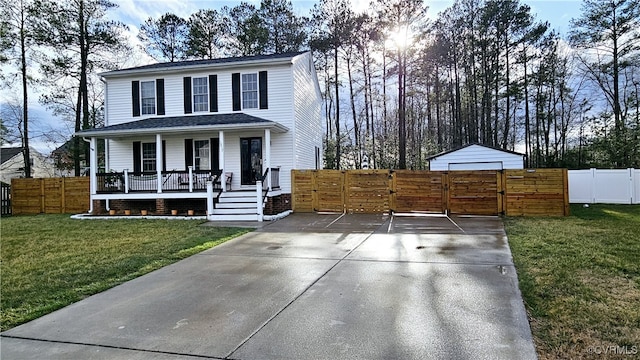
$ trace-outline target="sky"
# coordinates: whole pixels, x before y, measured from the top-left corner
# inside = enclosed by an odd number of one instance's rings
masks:
[[[120,21],[128,26],[127,36],[133,48],[140,44],[136,36],[142,23],[150,17],[157,18],[165,13],[170,12],[185,18],[200,9],[208,8],[219,9],[225,6],[233,7],[241,1],[213,0],[112,0],[118,7],[109,11],[106,16],[111,20]],[[549,21],[551,28],[562,34],[566,34],[570,28],[570,20],[579,16],[581,8],[581,0],[520,0],[521,3],[529,5],[538,21]],[[69,125],[54,117],[37,101],[39,94],[34,91],[30,96],[29,104],[31,115],[32,133],[36,134],[57,131],[63,133],[71,134],[72,130]],[[439,13],[453,4],[454,0],[423,0],[429,8],[427,13],[429,17],[435,19]],[[311,8],[319,1],[303,0],[292,0],[294,11],[299,15],[308,16]],[[30,142],[37,150],[47,154],[60,144],[41,141],[36,139]],[[361,12],[369,7],[370,0],[350,0],[355,13]],[[15,98],[15,89],[0,89],[0,103],[4,103],[11,98]],[[138,65],[152,61],[141,54],[133,64],[126,64],[126,67]],[[259,6],[261,0],[244,0]]]

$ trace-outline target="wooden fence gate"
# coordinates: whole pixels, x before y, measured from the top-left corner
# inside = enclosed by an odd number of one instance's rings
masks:
[[[292,170],[292,210],[299,212],[338,212],[361,213],[416,212],[443,213],[477,215],[569,215],[567,169],[531,169],[527,170],[450,171],[372,170]]]
[[[502,210],[500,194],[503,190],[501,184],[501,172],[495,171],[451,171],[447,174],[448,180],[448,186],[447,207],[450,213],[455,214],[494,215],[500,214]]]

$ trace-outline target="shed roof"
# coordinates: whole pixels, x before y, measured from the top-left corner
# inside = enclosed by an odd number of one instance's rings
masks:
[[[525,156],[525,154],[519,153],[514,151],[503,149],[498,148],[481,144],[477,143],[469,143],[469,144],[459,147],[433,155],[427,158],[427,160],[432,160],[437,158],[463,149],[474,145],[494,150],[499,151],[510,154],[522,156]]]

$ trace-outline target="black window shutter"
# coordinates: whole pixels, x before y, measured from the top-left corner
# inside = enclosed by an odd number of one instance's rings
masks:
[[[164,85],[164,79],[156,79],[156,86],[157,108],[157,115],[165,115],[165,106]]]
[[[133,173],[137,173],[141,172],[141,142],[137,141],[138,142],[133,142]]]
[[[185,170],[188,170],[188,167],[193,165],[193,140],[191,139],[185,139]]]
[[[262,109],[268,109],[267,83],[267,71],[262,71],[260,72],[259,73],[259,108]]]
[[[164,140],[162,140],[162,171],[166,171],[166,141]]]
[[[233,73],[232,76],[232,99],[233,111],[237,111],[241,110],[241,105],[240,84],[240,73]]]
[[[139,85],[139,81],[132,81],[132,100],[133,116],[135,117],[140,116],[140,96]]]
[[[209,98],[210,112],[218,112],[218,103],[217,82],[217,75],[209,75]]]
[[[183,78],[184,100],[184,114],[188,114],[192,113],[191,90],[191,77],[185,77]]]
[[[217,138],[210,138],[210,166],[211,170],[215,171],[219,170],[219,139]]]

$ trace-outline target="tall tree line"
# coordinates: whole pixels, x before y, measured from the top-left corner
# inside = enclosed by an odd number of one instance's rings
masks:
[[[428,1],[373,0],[367,11],[356,13],[348,0],[318,0],[306,18],[295,13],[289,0],[262,0],[258,6],[244,1],[233,7],[197,10],[186,19],[170,13],[144,21],[138,35],[148,56],[163,62],[312,50],[321,82],[326,129],[325,144],[325,166],[333,168],[427,168],[428,156],[473,142],[526,153],[528,166],[605,167],[640,167],[640,120],[638,95],[640,87],[640,4],[630,0],[584,0],[581,16],[572,21],[572,30],[565,38],[535,18],[526,2],[518,0],[459,0],[437,16],[429,16]],[[2,2],[0,61],[14,63],[23,89],[33,85],[29,64],[41,63],[39,85],[49,90],[39,99],[58,114],[72,119],[75,130],[101,125],[101,87],[95,73],[122,66],[130,51],[123,36],[126,25],[108,20],[108,12],[117,5],[106,0],[23,0]],[[80,160],[84,144],[76,141],[76,173],[80,172]],[[28,110],[24,105],[24,133],[28,134]],[[3,82],[8,83],[9,74],[2,74]],[[19,12],[30,15],[22,21]]]
[[[227,56],[246,56],[275,53],[295,52],[307,47],[307,19],[294,13],[291,1],[285,0],[262,0],[259,7],[247,2],[242,2],[234,7],[226,6],[218,10],[212,9],[202,9],[195,12],[186,19],[172,13],[167,13],[156,19],[148,18],[141,27],[138,36],[143,45],[142,49],[155,60],[162,62],[172,62],[193,59],[208,59]]]
[[[628,167],[640,165],[640,126],[638,122],[639,26],[639,3],[626,0],[585,0],[581,17],[573,20],[574,30],[565,39],[549,28],[549,24],[537,21],[528,5],[518,0],[458,0],[430,22],[426,15],[426,7],[421,0],[410,1],[376,0],[362,15],[349,11],[318,11],[335,8],[339,0],[321,0],[313,11],[312,34],[321,34],[325,41],[311,42],[318,64],[326,69],[320,73],[324,83],[325,113],[335,121],[327,123],[326,167],[361,167],[365,157],[368,167],[426,169],[428,155],[471,143],[524,152],[530,167],[583,167],[587,166]],[[411,45],[403,47],[397,41],[399,29]],[[404,16],[400,11],[411,8]],[[345,24],[342,29],[333,24]],[[348,105],[343,112],[341,103]]]

